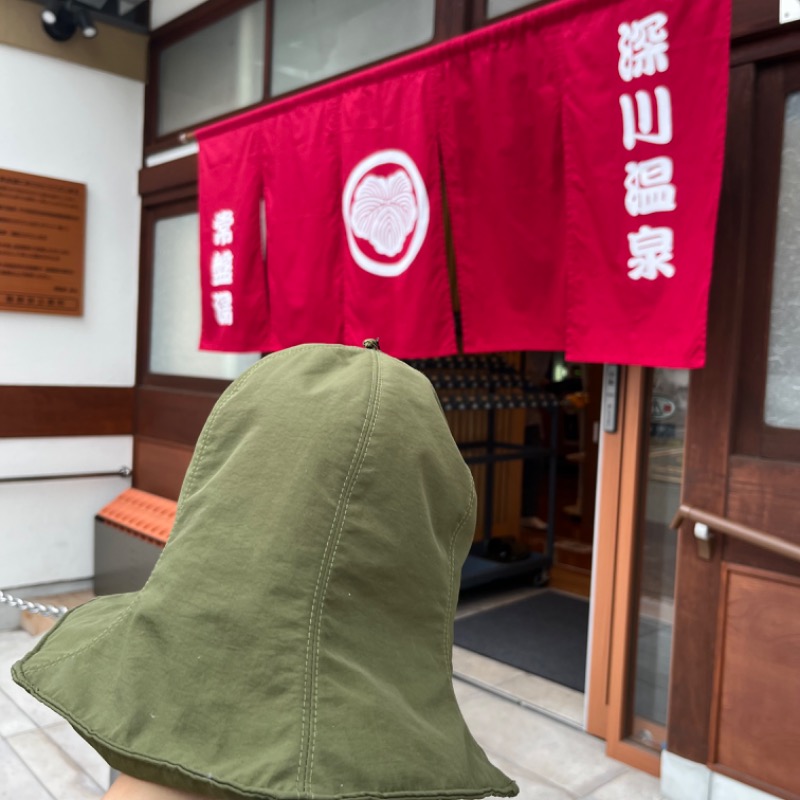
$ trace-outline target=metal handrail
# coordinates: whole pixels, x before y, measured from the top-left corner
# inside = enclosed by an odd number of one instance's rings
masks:
[[[686,519],[704,526],[708,528],[778,554],[787,558],[800,562],[800,547],[777,537],[732,521],[724,517],[701,510],[681,503],[670,527],[677,530]],[[695,535],[701,538],[696,531]]]
[[[84,473],[50,474],[26,476],[0,477],[0,483],[9,483],[43,481],[85,478],[112,477],[130,477],[132,474],[132,469],[127,466],[123,466],[115,471],[111,471]]]

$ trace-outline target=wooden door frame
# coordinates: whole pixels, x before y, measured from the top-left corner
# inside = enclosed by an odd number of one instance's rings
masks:
[[[623,433],[621,421],[625,418],[627,377],[628,369],[620,367],[617,394],[617,429],[614,433],[601,432],[598,466],[595,530],[593,549],[594,556],[591,574],[591,595],[585,723],[586,731],[605,740],[608,722],[610,657],[618,523],[620,496]]]
[[[598,481],[597,522],[595,540],[596,557],[593,572],[591,643],[586,711],[586,730],[606,740],[606,754],[657,777],[660,767],[660,754],[627,740],[627,731],[630,707],[629,688],[634,663],[630,655],[635,612],[641,503],[643,454],[646,446],[647,401],[649,396],[651,371],[641,367],[628,367],[621,370],[617,432],[603,434],[602,455]]]
[[[634,643],[634,620],[637,615],[639,549],[642,530],[641,519],[643,490],[644,486],[643,463],[648,441],[647,435],[648,409],[652,371],[641,367],[628,369],[625,391],[625,412],[622,418],[622,433],[619,490],[619,509],[617,529],[617,553],[613,583],[613,612],[611,621],[613,634],[609,654],[609,704],[606,734],[606,750],[608,755],[658,777],[660,768],[660,754],[628,740],[627,732],[632,700],[630,693],[635,662],[630,653]]]

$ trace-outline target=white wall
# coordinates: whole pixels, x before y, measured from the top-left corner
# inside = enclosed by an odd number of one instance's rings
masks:
[[[0,166],[8,169],[87,184],[87,201],[84,306],[84,317],[64,317],[2,311],[0,315],[0,381],[4,384],[130,386],[134,383],[135,346],[139,245],[139,201],[136,176],[141,163],[144,88],[142,83],[0,44],[0,110]]]
[[[105,505],[130,485],[130,478],[104,477],[45,481],[0,483],[0,589],[39,584],[87,579],[93,576],[93,549],[94,515]],[[129,436],[103,437],[62,437],[51,439],[0,439],[0,478],[116,471],[132,464],[132,442]]]
[[[0,311],[0,385],[40,385],[133,386],[135,379],[136,325],[140,222],[137,182],[142,153],[144,86],[138,82],[0,44],[0,167],[87,184],[84,316],[74,318]],[[131,483],[118,477],[50,482],[0,483],[0,588],[86,579],[93,573],[93,514]],[[0,477],[115,470],[132,464],[132,437],[103,437],[0,439]]]

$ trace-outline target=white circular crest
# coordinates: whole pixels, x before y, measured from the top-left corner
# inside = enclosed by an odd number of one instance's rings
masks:
[[[389,149],[375,152],[358,163],[351,172],[343,189],[342,210],[350,253],[359,267],[372,274],[385,277],[395,277],[406,271],[419,253],[428,229],[430,212],[428,195],[421,175],[415,163],[408,154],[399,150]],[[411,240],[403,255],[396,261],[378,261],[362,250],[355,238],[367,241],[378,254],[391,258],[401,253],[410,234]],[[398,168],[386,175],[369,174],[371,170],[384,165]]]

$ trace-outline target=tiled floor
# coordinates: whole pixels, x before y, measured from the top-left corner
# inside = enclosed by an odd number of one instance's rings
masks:
[[[582,715],[582,695],[457,648],[454,655],[454,666],[467,680],[455,679],[456,693],[469,726],[494,763],[518,781],[521,800],[660,800],[658,781],[605,756],[603,743],[578,729]],[[0,632],[0,800],[84,800],[101,797],[108,785],[109,768],[60,718],[13,684],[9,672],[11,664],[31,648],[36,641],[24,631]],[[494,681],[503,696],[491,693],[477,685]],[[531,705],[545,705],[548,711],[542,714],[523,704],[527,700]]]
[[[453,657],[454,673],[459,679],[579,729],[583,729],[584,703],[584,694],[569,688],[456,646]],[[548,590],[523,587],[500,593],[490,592],[483,594],[479,592],[460,598],[455,618],[459,619],[517,601]]]
[[[85,800],[102,797],[109,784],[110,770],[103,760],[61,718],[14,684],[10,674],[10,666],[36,643],[36,639],[25,631],[0,632],[0,800]]]

